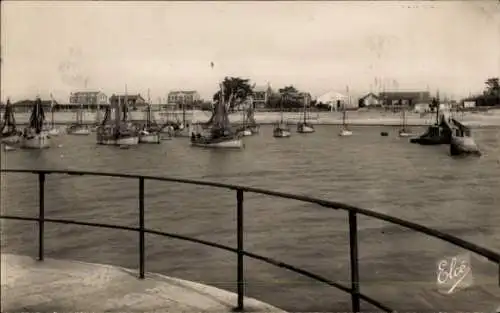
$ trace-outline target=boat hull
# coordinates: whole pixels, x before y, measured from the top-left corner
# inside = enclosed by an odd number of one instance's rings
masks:
[[[86,136],[90,135],[91,131],[89,128],[80,128],[82,129],[77,129],[68,133],[71,135],[82,136]]]
[[[400,131],[398,135],[400,136],[398,137],[412,137],[412,134],[408,132]]]
[[[158,134],[148,134],[146,135],[140,135],[139,138],[139,143],[152,143],[159,144],[160,142],[160,135]]]
[[[297,132],[300,133],[314,133],[315,131],[316,130],[312,127],[308,126],[301,126],[303,127],[298,127]]]
[[[112,138],[98,138],[97,143],[103,145],[110,145],[129,146],[138,145],[139,141],[139,137],[137,136],[132,136],[130,137],[124,137],[116,139]]]
[[[209,148],[235,149],[239,149],[244,147],[242,140],[238,138],[234,138],[225,140],[221,140],[215,141],[205,140],[201,138],[197,138],[199,139],[192,140],[191,143],[193,146]]]
[[[40,134],[36,134],[32,135],[24,136],[21,139],[21,147],[27,149],[45,149],[50,147],[50,138],[47,132],[41,132]]]
[[[453,136],[451,139],[450,146],[450,153],[452,156],[465,155],[481,155],[481,153],[473,138],[469,137],[457,137]]]
[[[48,135],[53,136],[58,136],[60,133],[59,129],[55,128],[52,128],[47,131]]]
[[[251,130],[247,129],[241,131],[238,133],[242,136],[252,136],[253,134]]]
[[[289,130],[285,129],[278,128],[273,130],[273,137],[280,138],[286,138],[291,136],[291,132]]]
[[[339,136],[352,136],[352,131],[346,130],[347,129],[343,129],[339,132]]]
[[[21,136],[17,134],[13,135],[9,135],[4,137],[1,137],[0,142],[7,144],[16,144],[20,142]]]

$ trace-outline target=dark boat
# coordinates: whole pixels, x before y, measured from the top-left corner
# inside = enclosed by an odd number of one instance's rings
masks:
[[[453,131],[451,136],[450,149],[450,155],[454,156],[469,155],[481,156],[481,153],[472,136],[470,128],[462,124],[451,117],[450,121],[452,124]]]
[[[12,106],[8,98],[5,108],[4,117],[0,129],[0,140],[5,143],[11,144],[18,143],[20,139],[22,133],[17,129]]]
[[[411,143],[416,143],[422,145],[435,145],[450,144],[451,140],[451,130],[448,124],[444,120],[444,116],[439,114],[439,100],[433,98],[433,104],[436,109],[436,121],[434,125],[429,126],[426,132],[422,135],[416,138],[409,139]]]

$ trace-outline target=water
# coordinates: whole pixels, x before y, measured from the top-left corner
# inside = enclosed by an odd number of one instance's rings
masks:
[[[244,138],[247,148],[241,151],[206,150],[190,147],[186,138],[176,138],[158,145],[143,145],[126,150],[105,146],[95,146],[95,137],[63,136],[55,139],[54,148],[43,151],[26,151],[2,152],[2,167],[89,170],[172,176],[241,184],[293,193],[298,193],[347,203],[389,214],[441,230],[500,252],[500,195],[500,133],[498,128],[476,129],[474,135],[484,154],[481,158],[450,158],[447,146],[420,146],[407,143],[408,139],[396,137],[397,128],[367,127],[353,128],[353,137],[337,137],[337,126],[318,126],[315,134],[294,134],[288,139],[273,139],[271,127],[263,126],[258,136]],[[428,311],[443,310],[462,310],[490,312],[500,304],[500,291],[497,278],[499,268],[472,254],[473,287],[445,296],[436,292],[436,263],[442,258],[465,252],[446,243],[374,219],[359,217],[361,291],[398,310]],[[245,249],[290,263],[349,285],[348,229],[346,213],[299,202],[245,193]],[[236,246],[235,192],[211,188],[160,182],[146,182],[146,227],[185,235]],[[46,217],[137,225],[138,182],[109,178],[54,176],[47,177]],[[245,259],[246,294],[290,311],[350,311],[350,299],[348,295],[294,273],[252,260]],[[226,252],[173,239],[147,236],[147,270],[199,281],[235,292],[236,256]],[[133,233],[76,226],[48,224],[46,228],[46,257],[74,259],[138,268],[138,236]],[[37,216],[37,178],[30,174],[5,174],[2,178],[2,214]],[[4,252],[36,255],[37,238],[36,223],[2,221],[2,247]],[[390,137],[380,137],[380,131],[390,129]],[[373,311],[371,306],[362,303],[362,310]]]

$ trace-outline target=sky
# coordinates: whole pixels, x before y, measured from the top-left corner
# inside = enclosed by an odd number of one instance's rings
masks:
[[[425,90],[456,98],[483,91],[485,78],[500,76],[500,1],[437,1],[427,2],[405,1],[384,1],[230,2],[139,2],[15,1],[1,1],[1,100],[10,97],[13,101],[38,96],[45,98],[52,94],[57,101],[67,102],[71,91],[100,90],[109,95],[113,93],[139,93],[147,97],[149,88],[151,100],[156,103],[171,90],[197,90],[203,98],[209,99],[225,76],[243,77],[258,85],[270,85],[274,90],[290,84],[315,96],[333,90],[354,95],[382,91],[383,85],[386,91]]]

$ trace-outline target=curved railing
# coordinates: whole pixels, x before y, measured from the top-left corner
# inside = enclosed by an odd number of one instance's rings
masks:
[[[38,260],[44,260],[44,222],[88,226],[133,231],[139,233],[139,277],[143,280],[145,273],[145,234],[151,234],[183,240],[217,248],[232,252],[237,254],[237,305],[236,310],[244,310],[244,279],[243,266],[244,256],[259,260],[294,272],[337,288],[351,295],[352,307],[352,312],[360,312],[360,300],[367,302],[386,312],[395,312],[385,305],[361,293],[359,283],[357,221],[357,214],[371,217],[404,227],[448,242],[484,257],[499,266],[499,286],[500,284],[500,254],[453,236],[424,226],[387,215],[336,202],[299,195],[242,186],[213,182],[163,177],[100,172],[62,170],[1,169],[0,172],[17,173],[32,173],[38,175],[39,187],[39,216],[35,218],[6,215],[0,215],[1,219],[32,221],[38,222],[39,230],[39,239]],[[317,204],[332,209],[348,211],[351,281],[349,287],[313,273],[283,262],[243,250],[243,208],[244,192],[260,194]],[[145,228],[144,199],[144,180],[164,181],[221,188],[236,191],[237,205],[237,247],[235,248],[212,242],[171,233],[158,231]],[[139,227],[131,227],[100,223],[82,222],[70,220],[45,218],[44,200],[45,192],[45,179],[47,174],[85,175],[115,177],[130,179],[137,179],[139,183]]]

